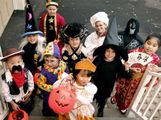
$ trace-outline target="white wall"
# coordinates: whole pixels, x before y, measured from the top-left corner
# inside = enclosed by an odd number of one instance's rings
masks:
[[[25,0],[0,0],[0,38],[4,30],[8,23],[8,21],[9,21],[12,14],[14,10],[24,10],[25,6]]]

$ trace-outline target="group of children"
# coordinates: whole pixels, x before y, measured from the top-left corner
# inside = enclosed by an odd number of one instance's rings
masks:
[[[121,113],[125,114],[132,100],[134,94],[139,84],[143,74],[146,69],[147,65],[136,65],[136,63],[129,67],[128,58],[128,53],[135,52],[141,52],[150,55],[153,59],[149,62],[153,68],[159,66],[160,59],[155,53],[160,46],[160,42],[161,38],[160,35],[152,34],[148,36],[144,43],[137,34],[139,30],[139,25],[138,21],[134,19],[130,19],[124,32],[117,33],[117,25],[115,16],[109,23],[108,15],[104,12],[99,12],[92,16],[90,20],[91,24],[95,28],[95,32],[88,35],[88,31],[86,27],[79,23],[71,23],[65,24],[64,18],[59,14],[57,12],[59,4],[53,0],[48,0],[46,4],[47,11],[44,12],[41,18],[39,26],[40,31],[38,31],[34,25],[34,20],[32,19],[26,18],[27,22],[25,29],[25,33],[22,35],[23,39],[20,45],[21,50],[14,48],[9,49],[4,52],[4,57],[0,60],[4,62],[7,69],[3,76],[3,80],[1,81],[4,92],[3,93],[5,99],[9,104],[10,110],[17,110],[24,109],[29,115],[34,106],[34,87],[37,87],[42,90],[43,98],[43,105],[42,114],[45,116],[58,116],[50,107],[48,103],[50,92],[60,84],[68,84],[69,80],[75,91],[77,100],[72,110],[68,113],[59,113],[59,120],[86,120],[88,119],[93,120],[95,111],[91,103],[95,100],[98,106],[97,117],[103,117],[104,113],[104,108],[114,88],[115,81],[119,81],[116,86],[117,89],[115,94],[111,99],[112,104],[116,103]],[[27,16],[30,12],[33,15],[30,3],[28,1],[26,11]],[[39,75],[34,85],[33,77],[35,73],[39,73]],[[138,67],[142,71],[137,71]],[[137,74],[137,78],[133,77]],[[64,74],[68,74],[65,77]]]

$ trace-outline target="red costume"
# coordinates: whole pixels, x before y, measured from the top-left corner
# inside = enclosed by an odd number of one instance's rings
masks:
[[[39,30],[43,32],[45,37],[46,37],[47,43],[48,43],[55,40],[55,41],[58,45],[61,51],[62,47],[62,43],[63,42],[59,41],[59,33],[61,29],[65,24],[65,21],[63,16],[62,16],[58,13],[56,13],[56,16],[49,16],[47,12],[46,11],[42,13],[41,18],[39,24]],[[52,35],[51,33],[52,31]]]

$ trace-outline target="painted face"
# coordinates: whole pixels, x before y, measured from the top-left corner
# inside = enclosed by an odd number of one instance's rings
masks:
[[[13,72],[17,72],[15,73],[20,72],[21,72],[22,68],[24,68],[24,65],[23,60],[21,55],[15,55],[17,56],[13,56],[7,59],[9,60],[6,61],[6,65],[9,70]]]
[[[83,70],[82,70],[77,74],[76,79],[77,84],[81,86],[85,86],[89,81],[90,83],[91,77],[91,76],[89,77],[88,75],[87,77],[87,72],[89,71]]]
[[[32,45],[33,44],[37,43],[38,39],[38,35],[36,34],[32,35],[27,36],[28,43],[29,41]]]
[[[116,55],[116,54],[114,50],[110,48],[109,48],[105,50],[105,61],[110,62],[112,62],[114,59]]]
[[[150,55],[153,53],[154,53],[158,50],[159,46],[157,40],[158,42],[158,39],[154,37],[148,40],[144,43],[144,52]]]
[[[52,6],[48,6],[47,9],[49,16],[55,16],[58,9],[56,6],[50,5]]]
[[[50,67],[53,68],[57,66],[58,66],[58,60],[59,62],[58,58],[57,58],[53,56],[46,56],[44,57],[45,63],[46,64]]]
[[[98,21],[95,23],[95,27],[96,31],[100,36],[106,33],[107,29],[107,26],[104,22]]]
[[[79,37],[74,38],[70,37],[69,38],[69,43],[72,48],[78,48],[80,44],[80,42],[81,42]]]

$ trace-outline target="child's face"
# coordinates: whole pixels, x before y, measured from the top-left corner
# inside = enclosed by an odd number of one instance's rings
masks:
[[[76,81],[78,85],[83,86],[87,85],[88,81],[89,83],[91,79],[91,75],[90,78],[88,75],[87,77],[87,72],[89,72],[85,70],[81,70],[77,75],[76,77]]]
[[[58,58],[57,58],[53,56],[46,56],[44,57],[45,63],[46,64],[50,67],[53,68],[57,66],[58,66],[58,60],[59,62]]]
[[[114,50],[110,48],[109,48],[105,50],[105,61],[110,62],[112,62],[114,59],[116,55],[116,54]]]
[[[15,55],[17,56],[13,56],[9,58],[8,59],[6,62],[6,66],[11,72],[13,68],[13,66],[19,66],[20,64],[21,68],[23,68],[23,64],[24,66],[23,61],[23,60],[21,55]],[[13,71],[16,72],[21,72],[19,71]]]
[[[147,40],[144,44],[144,52],[150,55],[153,53],[154,53],[158,50],[159,46],[157,41],[158,39],[154,37],[150,38],[152,39]]]
[[[95,23],[95,28],[98,33],[100,34],[104,34],[105,33],[107,29],[107,26],[104,22],[98,21]]]
[[[50,5],[52,6],[48,6],[47,9],[49,16],[55,16],[58,9],[56,6]]]
[[[33,44],[37,43],[38,39],[38,35],[36,34],[32,35],[27,36],[28,43],[29,41],[32,45]]]
[[[69,37],[69,43],[72,48],[78,48],[78,47],[80,44],[80,38],[78,37],[75,38]]]

